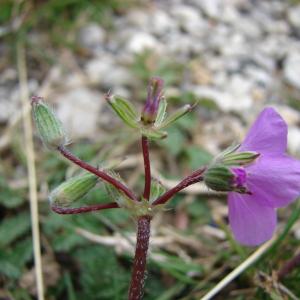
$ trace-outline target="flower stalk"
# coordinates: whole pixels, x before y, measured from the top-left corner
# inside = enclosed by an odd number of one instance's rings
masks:
[[[149,201],[150,196],[151,184],[151,170],[149,152],[149,142],[147,137],[143,136],[142,137],[141,142],[142,146],[142,150],[144,162],[145,181],[144,186],[143,198]]]
[[[150,230],[151,216],[140,216],[137,222],[137,236],[135,254],[132,271],[132,274],[128,297],[129,300],[138,300],[142,299],[144,293],[145,277],[146,266],[147,258],[147,253],[149,245],[150,234]]]
[[[180,191],[191,185],[199,182],[203,180],[203,173],[205,172],[206,168],[207,167],[202,167],[183,179],[183,180],[174,187],[169,190],[159,197],[153,202],[153,205],[161,205],[166,203],[174,196]]]
[[[77,214],[89,212],[102,210],[115,208],[119,208],[119,206],[117,203],[113,202],[110,203],[100,204],[98,204],[89,206],[85,206],[76,208],[68,208],[56,206],[52,205],[51,208],[55,213],[62,214]]]
[[[59,146],[57,149],[64,157],[76,164],[83,169],[84,169],[94,174],[103,180],[111,184],[119,190],[121,191],[128,197],[134,201],[138,201],[137,198],[134,193],[130,190],[122,183],[106,173],[106,172],[100,170],[94,167],[83,161],[74,155],[68,150],[63,146]]]

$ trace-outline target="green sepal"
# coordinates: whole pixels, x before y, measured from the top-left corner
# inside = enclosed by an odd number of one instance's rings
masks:
[[[171,115],[169,116],[162,122],[160,124],[157,128],[161,129],[169,126],[176,122],[177,120],[181,118],[194,109],[197,104],[198,103],[196,103],[192,105],[188,104],[185,105],[176,111]]]
[[[87,194],[96,184],[98,180],[98,177],[92,174],[88,173],[87,174],[79,175],[69,179],[61,184],[52,191],[49,196],[49,200],[52,205],[60,207],[67,207],[71,205],[78,200]]]
[[[112,201],[117,202],[117,204],[121,207],[125,207],[127,202],[128,201],[132,201],[132,200],[128,198],[125,194],[112,185],[106,182],[104,182],[105,187]],[[115,172],[111,170],[107,172],[110,176],[123,183],[124,183],[120,175]]]
[[[233,189],[233,185],[234,175],[230,170],[230,169],[224,166],[218,165],[216,165],[208,168],[204,175],[204,182],[207,186],[213,190],[218,191],[232,191]]]
[[[234,143],[231,145],[218,155],[217,158],[218,159],[225,157],[225,156],[230,154],[234,152],[239,148],[240,148],[241,144],[236,144]]]
[[[38,97],[33,97],[31,102],[32,106],[32,110],[33,116],[37,130],[41,139],[46,146],[51,149],[66,145],[67,141],[66,135],[61,122],[57,117],[51,108],[42,101],[42,98]]]
[[[166,116],[167,102],[165,98],[162,98],[160,101],[157,115],[154,125],[157,127],[159,127],[164,120]]]
[[[163,139],[167,137],[167,132],[156,129],[157,128],[149,127],[150,128],[141,127],[140,130],[142,135],[143,135],[149,138],[150,139],[154,140],[159,139]]]
[[[154,179],[152,179],[151,184],[150,197],[149,202],[152,203],[160,196],[166,191],[166,189],[158,180]]]
[[[118,96],[112,95],[108,95],[107,98],[108,103],[125,124],[132,128],[137,128],[139,127],[138,120],[139,122],[139,117],[137,112],[134,106],[128,101]]]
[[[258,158],[260,154],[256,152],[252,151],[248,151],[246,152],[236,152],[228,154],[223,157],[222,162],[224,165],[231,166],[238,166],[236,165],[242,166],[250,164],[256,160],[256,158]]]
[[[163,204],[152,206],[152,204],[148,201],[142,197],[141,201],[134,201],[128,198],[126,203],[123,207],[128,210],[133,217],[137,218],[141,216],[146,216],[146,215],[150,216],[154,216],[158,211],[165,210],[165,205]]]

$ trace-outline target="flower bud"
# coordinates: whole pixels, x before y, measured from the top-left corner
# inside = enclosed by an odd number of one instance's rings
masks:
[[[151,77],[148,87],[148,91],[146,103],[143,109],[141,119],[142,121],[145,125],[152,124],[155,122],[158,112],[160,102],[163,96],[162,91],[163,93],[163,88],[164,82],[161,78],[157,77],[153,77],[152,79]]]
[[[204,181],[207,186],[213,190],[218,191],[235,191],[241,193],[249,193],[246,187],[247,174],[244,168],[240,167],[232,168],[222,165],[215,165],[209,168],[208,168],[204,175]]]
[[[49,148],[56,148],[60,146],[64,146],[67,142],[66,136],[61,122],[56,116],[50,107],[43,102],[41,97],[33,96],[31,102],[34,120],[39,134],[44,144]]]
[[[67,207],[87,194],[97,183],[98,177],[92,174],[88,173],[87,174],[76,176],[64,182],[52,191],[49,196],[49,200],[51,205],[61,207]]]
[[[220,191],[231,191],[232,189],[232,183],[234,179],[234,175],[230,170],[230,169],[224,166],[215,166],[208,168],[204,175],[204,181],[207,186],[213,190]]]

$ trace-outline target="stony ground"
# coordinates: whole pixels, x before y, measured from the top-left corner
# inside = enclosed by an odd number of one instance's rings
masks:
[[[91,5],[88,10],[78,15],[70,29],[54,27],[51,31],[60,42],[53,41],[45,25],[31,27],[24,33],[27,55],[28,85],[31,93],[45,97],[54,107],[65,126],[72,142],[84,145],[76,150],[90,159],[94,155],[109,157],[129,155],[129,170],[124,171],[131,184],[139,186],[141,166],[136,154],[139,149],[132,143],[136,140],[126,130],[124,135],[119,133],[122,126],[107,107],[104,96],[108,90],[132,100],[137,107],[142,107],[148,78],[153,75],[160,75],[166,82],[165,93],[171,111],[185,103],[200,101],[193,115],[169,132],[169,142],[161,142],[158,147],[154,146],[153,163],[158,174],[168,178],[178,179],[185,173],[204,163],[234,141],[241,141],[250,124],[265,106],[274,106],[289,125],[288,152],[300,158],[300,3],[296,1],[222,0],[165,0],[160,1],[128,1],[127,6],[115,9],[99,18],[89,18],[98,7]],[[22,27],[22,23],[30,20],[25,6],[24,11],[0,26],[0,121],[1,125],[0,148],[3,165],[0,169],[2,178],[25,194],[27,184],[19,178],[27,176],[19,139],[20,102],[18,76],[14,51],[15,30]],[[159,225],[172,220],[172,235],[177,230],[188,230],[190,223],[202,234],[208,234],[211,246],[218,242],[232,254],[224,233],[224,228],[215,225],[214,213],[224,218],[226,214],[226,202],[214,198],[209,206],[212,217],[206,217],[199,224],[191,218],[203,216],[189,211],[187,204],[193,202],[198,194],[191,191],[185,198],[183,213],[179,208],[165,220],[158,219],[154,233],[166,237],[169,233],[159,230]],[[37,165],[40,175],[39,189],[43,214],[47,212],[46,198],[49,189],[65,176],[61,163],[55,160],[56,167],[49,167],[43,160],[49,160],[49,154],[44,154],[39,143],[37,149],[38,161]],[[184,261],[197,261],[202,264],[206,257],[214,257],[214,250],[208,246],[199,257],[194,253],[199,245],[188,246],[182,241],[166,248],[170,253],[181,256]],[[186,294],[192,299],[203,293],[200,286],[193,295],[194,283],[187,283],[172,273],[171,279],[164,273],[164,288],[170,288],[170,282],[176,282],[183,287],[166,299],[180,299]],[[236,266],[239,259],[232,259],[223,270],[216,266],[219,275],[211,278],[206,277],[206,289]],[[2,204],[4,220],[22,211],[24,207],[11,209],[8,204]],[[291,238],[295,244],[300,242],[300,221],[292,229]],[[250,273],[242,287],[249,290],[252,298],[251,289],[259,286],[249,283],[253,277]],[[74,246],[63,247],[60,243],[57,252],[68,252]],[[247,299],[247,293],[239,292],[232,299]],[[282,211],[282,225],[288,219],[289,211]],[[5,290],[10,288],[4,275],[3,284]],[[5,175],[6,168],[16,168],[17,172],[10,171]],[[76,245],[77,237],[72,230],[74,240],[69,243]],[[59,263],[61,268],[66,268],[63,258]],[[48,174],[59,169],[57,177]],[[293,253],[297,250],[297,246],[288,249]],[[178,248],[181,242],[184,246],[182,251]],[[238,285],[227,291],[238,290]],[[15,278],[16,282],[22,281],[20,276]],[[279,260],[272,263],[278,268]],[[102,295],[100,299],[113,299]],[[105,154],[96,149],[99,145]],[[19,269],[29,268],[27,264]],[[116,141],[122,145],[115,146]],[[127,227],[122,223],[119,227]],[[148,296],[153,299],[158,296]]]

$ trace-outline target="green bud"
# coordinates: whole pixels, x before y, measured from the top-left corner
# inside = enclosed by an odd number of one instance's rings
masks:
[[[121,119],[122,121],[130,127],[134,128],[138,128],[139,126],[138,122],[139,118],[137,112],[132,104],[128,101],[118,96],[108,94],[106,98],[108,103],[111,107]]]
[[[42,98],[34,96],[31,102],[33,115],[37,130],[44,144],[49,148],[56,148],[60,146],[63,146],[67,144],[67,139],[61,122],[56,116],[50,107],[45,104],[42,100]]]
[[[215,166],[213,166],[207,169],[207,170],[204,175],[204,182],[207,186],[213,190],[218,191],[231,191],[233,187],[232,184],[234,181],[234,175],[230,170],[229,168],[219,165]]]
[[[76,176],[64,182],[52,191],[49,196],[49,200],[52,205],[60,207],[66,207],[71,205],[78,200],[87,194],[97,183],[98,177],[92,174],[88,173],[87,174]]]
[[[190,105],[190,104],[185,105],[176,111],[162,122],[158,125],[157,123],[157,128],[161,129],[173,124],[175,122],[179,119],[181,118],[188,113],[192,111],[197,104],[196,102],[194,105]]]

